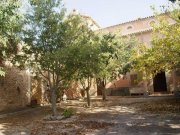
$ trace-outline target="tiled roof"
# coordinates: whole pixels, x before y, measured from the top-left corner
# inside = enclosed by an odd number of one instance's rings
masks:
[[[110,28],[114,27],[125,24],[137,21],[146,19],[151,18],[156,16],[154,15],[149,16],[140,18],[139,18],[125,22],[124,22],[114,25],[103,28],[100,29],[103,29]],[[161,13],[160,15],[169,14],[167,13]]]
[[[125,33],[122,33],[122,36],[130,35],[142,33],[152,31],[152,28],[145,28],[147,29],[143,29],[129,32]]]
[[[123,36],[132,35],[146,32],[152,31],[152,28],[145,28],[147,29],[143,29],[129,32],[123,33],[120,34]],[[99,30],[96,31],[103,32],[103,29],[101,29]],[[108,32],[108,31],[107,30],[107,32]]]
[[[134,20],[132,20],[125,22],[114,25],[103,28],[100,29],[103,29],[112,28],[118,26],[129,23],[137,21],[146,19],[151,18],[156,16],[153,15],[151,16],[144,17],[142,18],[138,18]]]

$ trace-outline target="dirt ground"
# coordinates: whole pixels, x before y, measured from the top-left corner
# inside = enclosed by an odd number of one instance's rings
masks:
[[[85,108],[85,101],[70,101],[67,103],[60,104],[62,108],[67,107],[76,108],[76,114],[70,118],[57,121],[42,121],[43,118],[51,113],[51,108],[48,106],[33,109],[20,114],[17,114],[2,118],[0,118],[0,135],[176,135],[180,134],[180,99],[178,98],[174,99],[173,97],[165,97],[131,98],[113,97],[109,97],[107,102],[103,102],[98,98],[92,99],[92,108]],[[62,109],[59,109],[59,112],[62,112]]]

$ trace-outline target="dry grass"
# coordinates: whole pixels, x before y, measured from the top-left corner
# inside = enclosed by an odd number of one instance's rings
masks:
[[[158,113],[174,113],[179,114],[180,112],[180,98],[173,98],[175,99],[170,99],[154,101],[150,101],[142,103],[138,103],[134,105],[133,105],[138,111],[143,112]]]
[[[55,122],[50,124],[48,123],[44,123],[40,121],[35,123],[31,131],[31,135],[42,135],[46,134],[47,135],[85,135],[86,132],[89,132],[98,129],[103,129],[114,125],[111,123],[104,122],[90,121],[80,121],[66,122],[66,123],[59,121],[60,122]]]

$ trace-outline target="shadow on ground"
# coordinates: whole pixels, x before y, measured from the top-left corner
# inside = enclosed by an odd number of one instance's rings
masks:
[[[71,118],[59,121],[50,121],[52,122],[41,121],[44,117],[51,113],[51,107],[42,107],[29,112],[26,112],[22,114],[9,116],[10,117],[2,118],[0,120],[0,135],[52,135],[112,135],[178,135],[180,132],[180,117],[179,112],[175,112],[171,113],[162,112],[152,113],[148,111],[139,111],[139,107],[143,107],[141,102],[135,102],[135,98],[128,98],[127,105],[126,102],[127,99],[112,100],[116,103],[112,105],[112,101],[107,101],[111,104],[100,103],[100,107],[98,107],[97,101],[95,102],[96,106],[92,108],[85,108],[80,103],[78,107],[78,101],[75,101],[76,104],[70,104],[70,106],[77,109],[77,113]],[[151,102],[157,103],[158,99],[156,99]],[[160,97],[159,103],[163,103]],[[171,99],[167,99],[167,101],[169,104]],[[143,102],[143,105],[147,106],[148,105]]]
[[[30,111],[23,113],[15,115],[13,115],[3,118],[0,119],[0,135],[25,135],[30,134],[30,130],[34,122],[39,120],[41,119],[50,113],[51,111],[49,107],[43,107],[35,109],[34,109]]]

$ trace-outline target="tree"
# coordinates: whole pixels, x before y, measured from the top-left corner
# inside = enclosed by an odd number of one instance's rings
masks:
[[[134,52],[134,50],[137,46],[137,42],[135,38],[133,37],[122,37],[114,35],[108,34],[104,34],[104,35],[100,37],[99,47],[100,49],[100,56],[101,58],[100,63],[101,69],[96,76],[97,80],[97,83],[102,92],[102,99],[105,100],[106,100],[106,89],[105,91],[106,84],[114,79],[116,79],[119,74],[126,74],[126,72],[130,71],[130,68],[131,58]]]
[[[91,35],[87,33],[89,33],[89,28],[85,24],[79,15],[75,15],[71,14],[65,17],[65,9],[61,5],[61,0],[30,0],[31,7],[31,11],[28,12],[26,26],[24,31],[24,35],[23,39],[25,43],[23,47],[23,52],[15,56],[18,61],[20,67],[28,67],[38,75],[42,77],[44,81],[48,84],[51,94],[51,100],[53,116],[52,118],[56,119],[57,114],[56,103],[57,95],[57,91],[61,91],[64,89],[61,89],[63,85],[62,83],[67,82],[73,79],[73,75],[81,68],[79,64],[79,58],[77,62],[79,51],[79,46],[83,47],[84,44],[89,41]]]
[[[76,50],[79,50],[75,52],[77,53],[76,54],[73,59],[77,61],[75,62],[78,67],[76,73],[74,77],[81,85],[84,90],[85,90],[87,98],[87,105],[89,106],[91,105],[90,100],[90,94],[89,92],[93,82],[92,82],[95,77],[95,75],[99,72],[100,68],[99,63],[100,65],[99,58],[99,52],[98,47],[96,43],[97,42],[97,38],[95,34],[92,30],[89,30],[84,37],[84,41],[80,44],[77,46]]]
[[[158,72],[171,70],[175,68],[179,68],[180,62],[180,26],[178,16],[179,18],[180,13],[178,9],[173,9],[173,11],[166,13],[168,14],[161,15],[157,15],[158,21],[159,19],[159,24],[155,25],[153,25],[152,47],[150,48],[146,48],[141,55],[138,56],[136,60],[135,68],[142,72],[146,72],[147,76],[152,77],[158,73]],[[166,16],[169,16],[175,20],[176,20],[176,24],[172,25],[169,25],[169,23],[166,19]]]
[[[117,53],[118,43],[115,35],[109,34],[105,34],[103,35],[99,35],[99,41],[98,46],[100,53],[99,57],[100,59],[100,69],[98,73],[96,75],[96,80],[98,89],[100,89],[102,93],[102,99],[105,100],[106,100],[106,92],[105,87],[108,81],[115,77],[113,76],[115,72],[119,66],[116,62],[117,62]]]
[[[17,1],[11,0],[1,0],[0,3],[0,66],[3,66],[3,62],[7,60],[11,60],[12,56],[16,54],[18,50],[18,43],[20,43],[20,34],[23,22],[23,16],[19,13],[19,9],[21,6],[21,0],[15,0]],[[3,67],[0,67],[0,76],[4,76],[5,74]]]
[[[26,45],[23,46],[23,54],[16,55],[16,59],[20,61],[18,61],[19,65],[23,67],[26,66],[28,67],[37,74],[42,77],[44,81],[46,81],[47,85],[49,85],[49,89],[51,94],[51,100],[53,115],[55,119],[57,115],[56,106],[56,91],[58,90],[59,84],[62,78],[60,78],[61,75],[64,69],[60,64],[63,62],[62,57],[60,54],[64,52],[59,48],[61,48],[65,45],[60,43],[60,39],[61,25],[64,14],[63,10],[62,10],[60,1],[38,0],[30,0],[31,11],[29,11],[26,17],[27,21],[26,20],[26,25],[24,28],[24,32],[23,39]],[[59,10],[61,11],[56,11]]]
[[[85,91],[86,91],[87,99],[87,105],[90,106],[90,89],[96,78],[97,85],[100,86],[103,94],[103,100],[106,100],[106,94],[105,89],[106,83],[117,77],[117,73],[124,71],[125,63],[130,60],[133,48],[135,48],[136,45],[133,38],[127,39],[129,38],[116,37],[115,35],[109,34],[100,35],[91,31],[89,31],[90,36],[84,44],[79,45],[77,50],[78,50],[74,59],[77,61],[77,65],[79,65],[79,67],[75,74],[76,78],[82,86]]]

